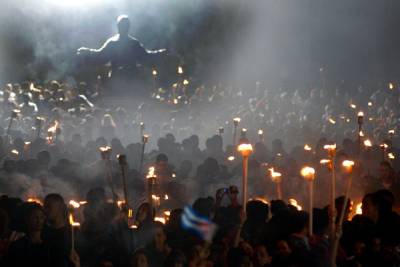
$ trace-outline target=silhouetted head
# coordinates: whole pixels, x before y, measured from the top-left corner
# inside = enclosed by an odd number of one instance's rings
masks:
[[[130,21],[128,16],[126,15],[119,15],[117,19],[117,24],[118,32],[120,35],[121,36],[127,36],[129,32],[130,25]]]

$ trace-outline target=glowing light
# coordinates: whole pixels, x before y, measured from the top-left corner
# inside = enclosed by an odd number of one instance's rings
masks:
[[[153,69],[152,74],[153,76],[157,76],[158,72],[157,74],[157,70]]]
[[[368,106],[371,107],[373,105],[372,102],[368,102]]]
[[[236,117],[234,118],[233,119],[234,125],[236,126],[240,123],[241,119],[242,118]]]
[[[331,124],[336,124],[336,121],[332,118],[330,118],[328,119]]]
[[[354,162],[354,161],[349,160],[345,160],[342,162],[342,166],[347,170],[345,171],[351,172],[355,163]]]
[[[124,200],[119,200],[117,201],[117,205],[121,210],[122,206],[126,203],[125,202]]]
[[[80,203],[75,201],[76,200],[70,200],[69,203],[69,205],[76,209],[79,208],[81,204]]]
[[[282,174],[278,172],[275,172],[274,169],[275,168],[271,168],[267,170],[271,171],[270,172],[271,179],[272,181],[277,183],[281,182],[281,178]]]
[[[186,79],[183,80],[183,85],[185,85],[185,86],[189,84],[189,81]]]
[[[385,150],[386,149],[390,146],[387,145],[389,144],[384,143],[380,144],[380,148]]]
[[[82,205],[88,204],[87,203],[87,201],[79,201],[79,204]]]
[[[321,159],[320,162],[320,164],[326,165],[324,164],[330,164],[331,162],[331,160],[327,159]]]
[[[364,112],[363,111],[359,111],[357,114],[358,117],[364,117]]]
[[[350,108],[355,109],[356,109],[357,106],[354,104],[350,104]]]
[[[307,144],[304,145],[304,150],[307,151],[311,151],[312,150],[311,146],[310,146]]]
[[[128,209],[128,218],[132,218],[133,216],[133,210],[132,209]]]
[[[17,156],[19,155],[19,151],[15,149],[13,149],[12,148],[11,153]]]
[[[362,202],[358,203],[355,207],[355,214],[360,215],[362,214]]]
[[[261,129],[258,130],[258,135],[263,135],[263,130]]]
[[[388,131],[389,136],[390,135],[394,135],[395,134],[395,130],[393,129],[389,130]]]
[[[248,156],[252,153],[253,149],[252,145],[250,144],[240,144],[237,149],[239,153],[240,152],[241,153],[243,157],[247,157]]]
[[[372,147],[372,144],[370,140],[368,139],[367,138],[364,142],[364,146],[367,147]]]
[[[226,159],[229,161],[234,161],[235,159],[235,157],[234,156],[230,156]]]
[[[143,143],[147,143],[149,138],[149,135],[146,134],[142,136],[142,141]]]
[[[297,208],[297,210],[301,211],[302,210],[302,206],[299,205],[296,199],[292,198],[291,198],[288,200],[289,204]]]
[[[178,71],[177,69],[178,74],[183,74],[183,68],[180,66],[178,66]]]
[[[172,173],[172,178],[176,178],[176,174],[174,173]]]
[[[364,137],[365,136],[363,131],[361,131],[363,130],[359,131],[359,135],[360,137]]]
[[[173,102],[176,106],[178,103],[178,99],[176,98],[175,99],[174,97]]]
[[[394,85],[391,81],[388,85],[389,89],[392,90],[394,89]]]
[[[153,166],[149,167],[148,172],[146,176],[146,178],[154,178],[156,177],[155,172],[155,168],[156,167]]]
[[[388,153],[388,158],[392,160],[395,159],[395,155],[391,152]]]
[[[314,180],[315,176],[315,169],[311,167],[307,166],[306,166],[301,169],[301,174],[305,180],[310,181]]]
[[[170,197],[166,194],[164,197],[164,200],[168,200],[169,198]]]
[[[138,226],[134,224],[130,226],[130,229],[137,229],[138,227]]]
[[[324,145],[324,149],[329,151],[333,151],[336,150],[336,144],[326,144],[328,145]]]
[[[166,223],[166,219],[163,217],[156,217],[155,216],[154,221],[158,222],[162,222],[160,223],[164,224]]]
[[[59,124],[57,120],[55,121],[53,126],[49,127],[47,131],[49,132],[47,133],[51,133],[55,134],[57,130]]]
[[[80,225],[80,223],[79,222],[75,222],[73,216],[71,212],[69,215],[69,222],[72,227],[79,227]]]
[[[102,146],[104,147],[99,147],[99,150],[102,152],[111,152],[111,147],[107,146]]]
[[[27,202],[31,203],[35,203],[41,205],[42,207],[43,203],[40,199],[33,197],[31,197],[27,199]]]
[[[164,211],[164,215],[168,217],[170,216],[171,212],[167,210],[168,211]]]

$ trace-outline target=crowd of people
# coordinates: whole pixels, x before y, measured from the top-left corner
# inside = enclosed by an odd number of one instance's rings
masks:
[[[400,92],[395,83],[364,87],[346,91],[342,88],[284,89],[270,90],[257,82],[246,89],[223,84],[195,87],[189,77],[185,79],[183,78],[169,88],[159,88],[154,84],[149,92],[150,98],[134,106],[129,100],[103,97],[100,84],[92,85],[53,81],[42,84],[31,82],[5,85],[1,91],[1,129],[0,155],[3,167],[0,174],[0,260],[2,266],[224,266],[329,266],[330,255],[329,222],[333,215],[329,210],[330,170],[319,161],[328,157],[325,145],[336,143],[336,214],[340,214],[344,205],[346,210],[336,262],[338,266],[400,266],[400,217],[398,213],[400,190],[398,157],[399,153],[398,130]],[[216,224],[218,228],[212,240],[205,240],[184,229],[180,223],[184,205],[191,205],[195,211]],[[235,146],[240,142],[252,142],[254,150],[249,160],[248,199],[245,213],[240,200],[242,190],[242,159]],[[313,222],[313,234],[308,233],[309,211],[305,212],[309,198],[306,181],[300,176],[300,168],[306,165],[316,168]],[[349,206],[344,197],[347,177],[340,167],[344,159],[355,160]],[[281,194],[277,194],[275,182],[268,176],[270,167],[281,173]],[[126,155],[128,169],[125,176],[119,165],[118,155]],[[155,186],[150,194],[147,176],[154,167]],[[109,158],[105,158],[99,148],[109,147]],[[81,225],[74,228],[69,215]]]

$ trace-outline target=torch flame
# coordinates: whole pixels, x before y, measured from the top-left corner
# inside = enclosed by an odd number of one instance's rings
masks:
[[[297,208],[297,210],[301,211],[302,210],[302,206],[299,205],[296,199],[292,198],[291,198],[288,200],[289,204]]]
[[[326,144],[328,145],[324,145],[324,149],[330,151],[336,150],[336,144]]]
[[[185,85],[185,86],[189,84],[189,82],[186,78],[185,80],[184,78],[183,85]]]
[[[234,123],[240,123],[241,119],[242,118],[236,117],[234,118],[233,119]]]
[[[166,219],[162,217],[156,217],[155,216],[154,221],[161,222],[163,224],[167,223],[166,222]]]
[[[47,133],[51,133],[55,134],[59,124],[57,120],[55,121],[53,126],[49,127],[47,131],[49,132]]]
[[[372,147],[372,144],[370,140],[368,139],[367,138],[364,142],[364,146],[367,147]]]
[[[157,70],[155,69],[153,69],[152,74],[154,76],[158,75],[157,74]]]
[[[394,85],[391,81],[389,84],[389,89],[392,90],[394,89]]]
[[[301,169],[301,174],[305,179],[309,181],[314,180],[315,176],[315,169],[311,167],[307,166],[306,166]]]
[[[258,130],[258,135],[263,135],[263,130],[261,129]]]
[[[384,143],[383,142],[380,146],[381,149],[387,149],[389,147],[388,144]]]
[[[358,117],[364,117],[364,112],[363,111],[359,111],[357,114]]]
[[[307,151],[311,151],[312,150],[311,146],[310,146],[307,144],[304,145],[304,150]]]
[[[336,122],[333,118],[329,118],[329,122],[332,124],[336,124]]]
[[[17,157],[19,155],[19,151],[15,149],[13,149],[12,148],[11,153],[16,155]]]
[[[235,157],[234,156],[230,156],[226,159],[229,161],[234,161],[235,159]]]
[[[274,168],[269,168],[271,169],[267,169],[270,171],[270,175],[273,182],[277,182],[277,183],[281,181],[281,178],[282,174],[278,172],[276,172],[275,173]]]
[[[389,136],[390,135],[394,135],[395,134],[395,130],[393,129],[389,130],[388,131]]]
[[[71,212],[69,215],[69,222],[72,227],[79,227],[80,225],[80,223],[79,222],[75,222],[73,216]]]
[[[148,174],[147,172],[146,178],[154,178],[156,177],[155,172],[155,168],[156,167],[153,166],[149,167]]]
[[[350,104],[350,106],[352,109],[356,109],[356,105],[354,104]]]
[[[395,159],[395,155],[391,152],[389,153],[388,154],[388,158],[392,160]]]
[[[240,144],[237,149],[238,151],[239,152],[245,157],[250,155],[252,153],[253,149],[251,144]]]
[[[69,203],[69,205],[76,209],[79,208],[81,204],[80,203],[75,201],[76,200],[70,200]]]
[[[103,147],[99,147],[99,150],[102,152],[108,152],[112,149],[110,148],[112,147],[106,146]]]
[[[331,160],[327,159],[321,159],[320,162],[320,164],[327,164],[331,163]]]
[[[183,68],[180,66],[178,66],[178,74],[183,74]]]
[[[39,199],[34,197],[31,197],[27,199],[27,202],[31,203],[35,203],[40,205],[43,206],[43,202]]]

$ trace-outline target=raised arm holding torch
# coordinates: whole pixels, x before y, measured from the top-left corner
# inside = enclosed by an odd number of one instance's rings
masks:
[[[124,196],[125,204],[127,211],[129,208],[128,196],[127,183],[127,178],[128,166],[126,158],[126,155],[124,155],[120,154],[122,155],[118,155],[118,160],[121,170],[122,181]]]

